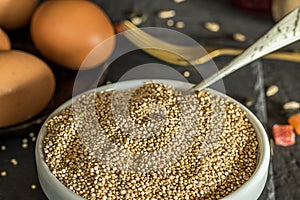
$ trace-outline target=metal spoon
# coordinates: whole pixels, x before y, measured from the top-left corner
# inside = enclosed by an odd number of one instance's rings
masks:
[[[187,91],[183,92],[187,94],[195,90],[199,90],[203,89],[207,87],[226,76],[245,66],[253,61],[262,57],[270,53],[296,41],[300,39],[300,7],[290,13],[280,21],[276,24],[263,36],[259,39],[252,45],[246,49],[243,53],[238,56],[229,63],[222,68],[221,70],[197,84]]]

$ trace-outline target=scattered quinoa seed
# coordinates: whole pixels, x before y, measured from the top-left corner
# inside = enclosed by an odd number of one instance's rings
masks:
[[[165,10],[158,12],[157,16],[161,19],[166,19],[174,17],[176,14],[175,10]]]
[[[290,102],[286,102],[283,106],[283,109],[286,110],[295,110],[300,108],[300,103],[296,101],[288,101]]]
[[[174,20],[170,19],[168,19],[167,22],[167,26],[171,27],[174,26]]]
[[[185,78],[190,77],[190,72],[188,71],[184,71],[183,75],[185,76],[183,77],[187,77]]]
[[[245,42],[247,38],[246,37],[246,36],[240,33],[234,33],[233,36],[232,36],[235,41],[241,42]]]
[[[178,21],[177,23],[176,21],[175,27],[179,29],[181,29],[185,27],[185,23],[182,21]]]
[[[5,151],[6,150],[6,146],[5,145],[1,145],[1,151]]]
[[[243,99],[243,104],[247,106],[247,107],[251,107],[254,103],[254,99],[251,97],[247,97]]]
[[[275,143],[274,145],[274,141],[271,137],[270,142],[270,153],[272,157],[274,154],[274,149]]]
[[[22,143],[28,143],[28,139],[27,138],[23,138],[25,139],[22,139]]]
[[[214,22],[205,22],[204,24],[204,28],[205,28],[209,31],[214,32],[218,32],[220,29],[220,25]]]
[[[11,164],[15,166],[18,165],[18,161],[14,158],[13,157],[10,161]]]
[[[278,93],[279,89],[280,88],[276,85],[271,85],[273,86],[268,87],[266,91],[266,96],[269,96],[267,97],[273,96]]]
[[[44,121],[41,119],[37,119],[36,122],[38,124],[40,124]]]
[[[134,12],[130,13],[128,17],[131,22],[135,25],[138,26],[146,21],[147,21],[148,17],[148,15],[144,13],[137,12]]]
[[[5,171],[1,171],[1,173],[0,173],[2,177],[3,177],[7,176],[7,172]]]
[[[31,138],[35,136],[35,133],[31,132],[30,134],[29,132],[29,137],[31,137]]]
[[[136,17],[132,17],[130,20],[133,24],[137,26],[141,24],[142,24],[143,21],[141,17],[135,16]]]
[[[28,144],[26,143],[22,143],[22,145],[21,145],[23,149],[27,149],[28,148]]]
[[[36,140],[36,137],[32,137],[31,140],[33,142],[37,141]]]
[[[34,184],[32,184],[31,187],[32,190],[34,190],[38,187]]]
[[[187,0],[173,0],[174,3],[182,3],[186,1]]]

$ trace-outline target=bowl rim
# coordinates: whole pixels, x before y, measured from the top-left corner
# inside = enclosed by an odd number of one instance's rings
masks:
[[[43,141],[47,133],[47,128],[46,130],[45,124],[48,120],[59,113],[60,111],[69,106],[82,95],[88,93],[105,91],[106,92],[115,90],[116,85],[118,90],[123,89],[128,89],[140,86],[144,83],[148,81],[153,81],[163,83],[172,86],[176,88],[183,89],[194,84],[175,80],[161,79],[137,79],[135,80],[128,80],[101,86],[87,91],[77,95],[63,103],[50,114],[43,124],[40,130],[36,141],[35,152],[36,162],[37,168],[42,168],[43,172],[47,173],[48,181],[53,184],[57,184],[65,192],[69,193],[73,197],[84,200],[84,198],[78,195],[72,191],[60,182],[51,172],[48,166],[44,160]],[[236,100],[229,96],[225,94],[215,90],[209,88],[205,88],[215,94],[228,99],[232,102],[238,104],[242,110],[246,112],[247,119],[249,119],[255,130],[256,134],[259,144],[259,151],[258,149],[259,156],[257,165],[255,170],[250,178],[239,188],[223,198],[224,199],[238,198],[242,191],[256,184],[257,180],[262,179],[268,169],[270,160],[270,152],[269,139],[265,130],[263,126],[256,116],[246,107]],[[42,188],[47,195],[46,189]],[[40,183],[41,181],[39,176]],[[121,84],[120,86],[117,84]]]

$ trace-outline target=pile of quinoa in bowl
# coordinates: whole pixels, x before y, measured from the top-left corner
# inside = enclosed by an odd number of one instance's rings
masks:
[[[208,90],[198,91],[190,95],[183,96],[180,90],[158,82],[146,82],[141,87],[116,91],[105,91],[83,94],[70,106],[66,107],[56,115],[46,121],[47,133],[43,141],[44,160],[52,174],[66,187],[81,197],[88,199],[220,199],[232,193],[242,186],[252,175],[256,170],[258,159],[258,142],[255,130],[249,119],[239,105]]]

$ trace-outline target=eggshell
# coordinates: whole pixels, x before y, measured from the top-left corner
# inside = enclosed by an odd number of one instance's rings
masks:
[[[33,42],[43,55],[50,60],[58,64],[68,68],[78,70],[85,59],[88,55],[98,44],[103,45],[96,49],[99,56],[88,65],[82,67],[81,69],[86,69],[94,67],[103,62],[109,57],[113,50],[115,42],[114,38],[108,41],[110,42],[102,42],[114,35],[114,30],[110,21],[104,12],[95,4],[91,2],[78,0],[74,1],[55,1],[46,1],[39,6],[33,16],[31,24],[31,34]]]
[[[47,65],[47,64],[38,58],[28,53],[16,50],[10,51],[0,51],[0,128],[13,125],[28,120],[43,110],[50,101],[54,93],[55,87],[55,80],[54,75],[51,70]]]
[[[7,35],[0,27],[0,50],[10,50],[11,48],[11,43],[8,36]]]
[[[12,30],[20,28],[26,26],[30,20],[30,18],[39,1],[37,0],[0,0],[0,27],[2,27],[6,29]]]

